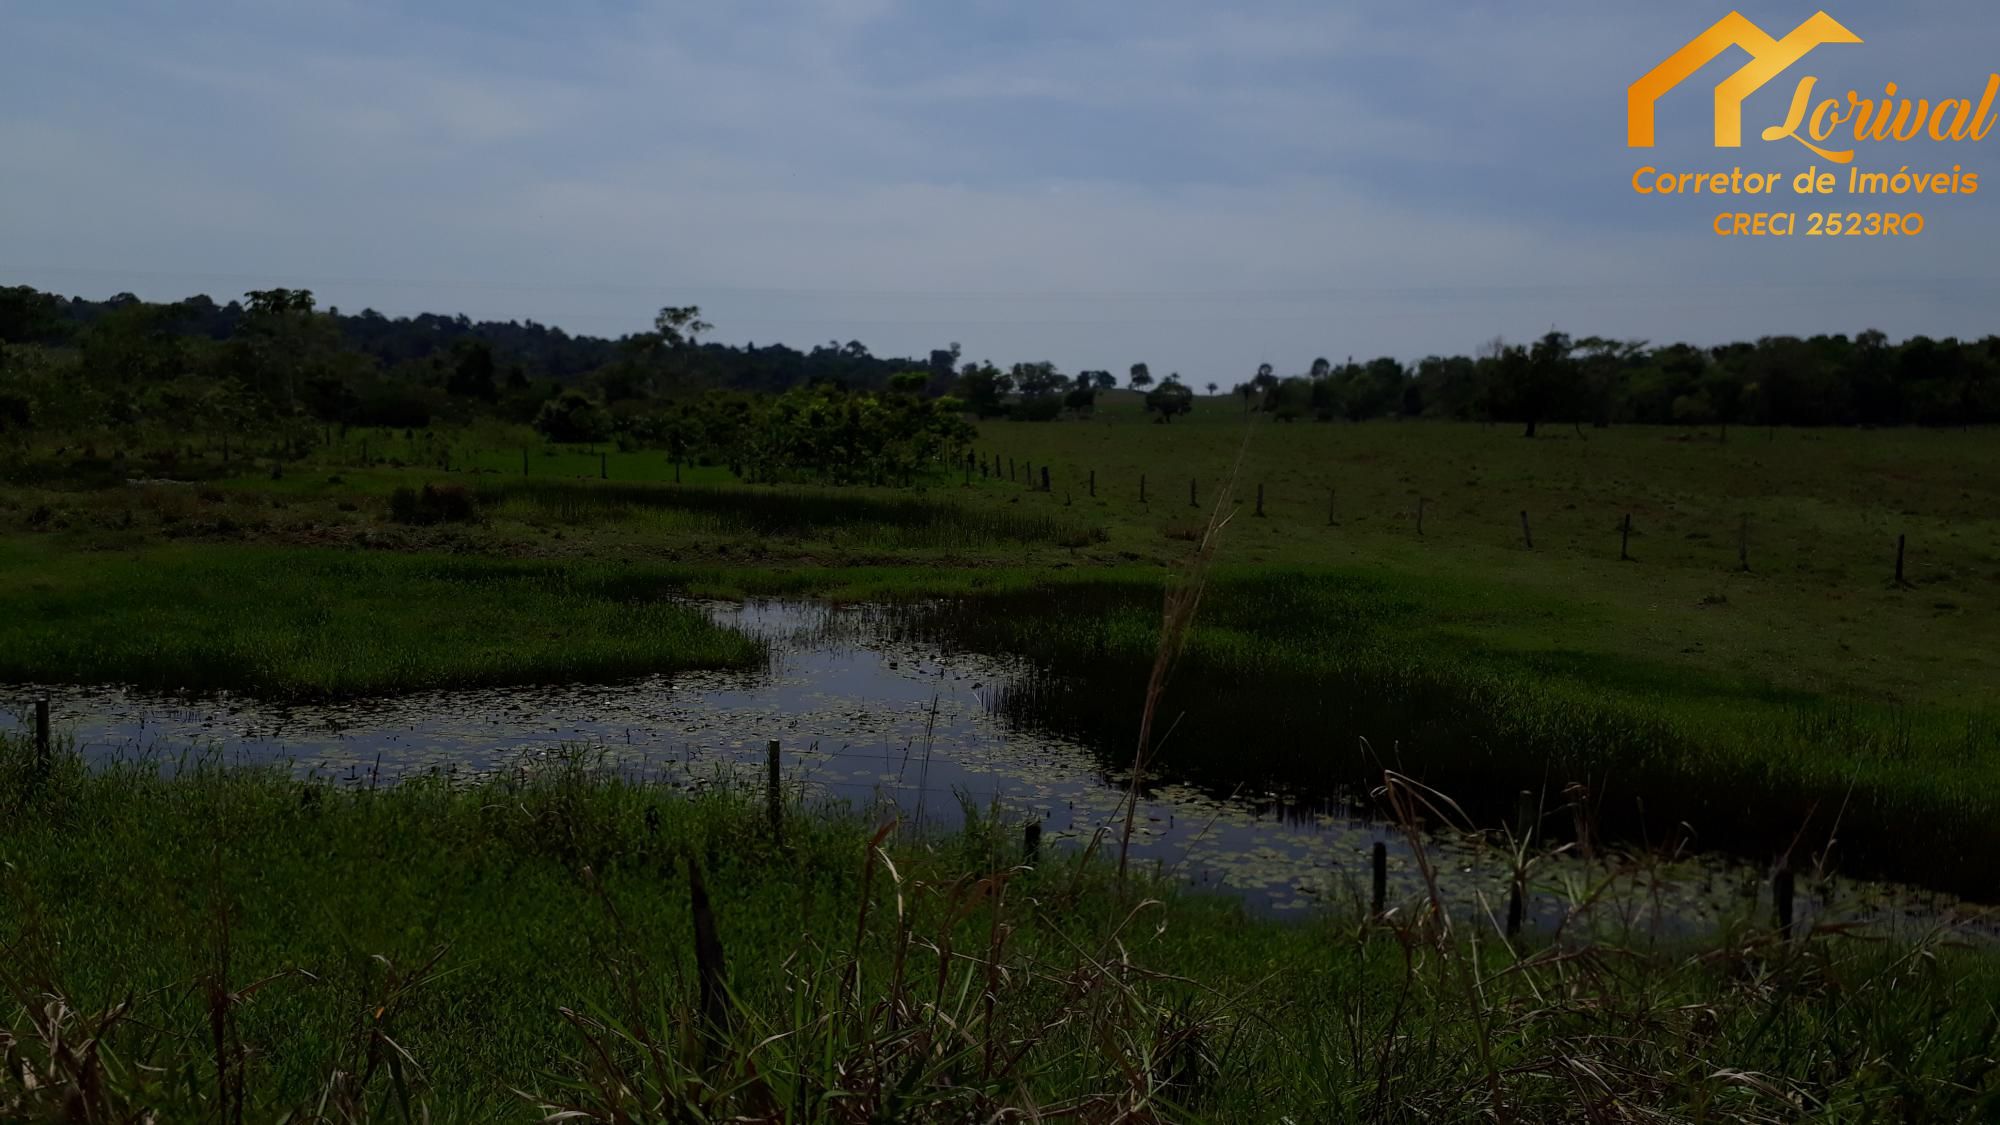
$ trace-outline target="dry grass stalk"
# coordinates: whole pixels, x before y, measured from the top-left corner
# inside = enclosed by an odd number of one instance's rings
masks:
[[[1173,670],[1189,639],[1221,533],[1234,516],[1234,487],[1240,475],[1253,427],[1247,423],[1234,460],[1219,488],[1195,546],[1170,577],[1164,599],[1161,631],[1144,698],[1119,848],[1118,876],[1121,887],[1125,883],[1139,791],[1153,752],[1152,733],[1156,714]]]

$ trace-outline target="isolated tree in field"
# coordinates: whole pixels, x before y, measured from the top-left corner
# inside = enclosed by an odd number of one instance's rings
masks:
[[[1115,386],[1115,378],[1106,370],[1083,370],[1075,376],[1072,388],[1065,397],[1065,407],[1074,413],[1081,415],[1094,411],[1095,400],[1100,387]]]
[[[1330,373],[1332,368],[1329,360],[1324,357],[1318,357],[1312,363],[1310,369],[1310,378],[1317,380],[1326,378]]]
[[[1134,389],[1143,389],[1152,385],[1154,380],[1146,363],[1134,363],[1129,369],[1128,378],[1128,385]]]
[[[1212,381],[1206,384],[1206,390],[1210,396],[1214,396],[1218,390],[1218,384]]]
[[[1065,395],[1064,402],[1065,408],[1079,415],[1089,414],[1093,411],[1097,392],[1094,382],[1080,376],[1070,391]]]
[[[1192,409],[1194,397],[1191,390],[1174,378],[1170,378],[1145,395],[1145,404],[1147,411],[1158,415],[1158,421],[1169,422],[1175,415],[1189,413]]]

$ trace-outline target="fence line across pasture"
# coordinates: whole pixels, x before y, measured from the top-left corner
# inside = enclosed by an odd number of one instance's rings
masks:
[[[976,446],[967,446],[962,461],[940,458],[946,469],[962,464],[961,488],[974,487],[973,470],[984,483],[997,479],[1026,484],[1026,491],[1052,496],[1057,492],[1053,467],[1045,462],[1037,469],[1032,461],[1010,456],[1003,459],[999,452],[983,453]],[[520,447],[521,476],[545,475],[582,481],[614,479],[611,452],[595,442],[544,447],[543,460],[565,459],[573,472],[534,473],[530,447]],[[400,439],[409,453],[418,447],[435,452],[437,466],[450,472],[505,473],[491,465],[512,455],[512,451],[460,447],[426,438],[411,437]],[[1914,588],[1908,576],[1910,532],[1897,532],[1892,552],[1885,543],[1884,559],[1891,587]],[[379,448],[371,461],[370,438],[336,441],[329,436],[326,443],[342,464],[351,463],[347,452],[358,448],[363,466],[386,462],[409,466],[426,462],[380,456]],[[1633,533],[1644,534],[1629,510],[1620,513],[1614,530],[1618,541],[1618,562],[1638,562],[1631,549]],[[1737,572],[1751,572],[1752,525],[1749,512],[1742,512],[1735,529]],[[1281,499],[1260,480],[1256,485],[1253,515],[1269,519]],[[1430,539],[1429,517],[1434,509],[1431,496],[1419,495],[1414,512],[1415,536]],[[1532,509],[1518,510],[1516,520],[1523,548],[1535,550]],[[1341,527],[1335,486],[1326,490],[1325,527]],[[1097,468],[1074,470],[1084,481],[1087,498],[1097,498]],[[672,465],[672,484],[682,484],[684,458],[667,454],[664,463]],[[1151,508],[1147,472],[1137,477],[1138,502]],[[1199,477],[1189,478],[1189,506],[1199,508]],[[642,473],[628,479],[633,483],[666,485],[669,481]],[[1067,484],[1062,491],[1064,507],[1074,507],[1074,496]]]

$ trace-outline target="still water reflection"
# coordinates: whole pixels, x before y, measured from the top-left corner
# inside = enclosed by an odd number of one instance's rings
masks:
[[[708,605],[718,621],[768,639],[773,657],[765,670],[682,673],[608,684],[534,685],[295,705],[228,696],[177,697],[112,687],[51,687],[58,727],[90,761],[149,754],[166,765],[193,748],[239,761],[290,764],[296,771],[355,784],[387,783],[414,772],[487,772],[563,745],[598,748],[621,768],[690,788],[762,775],[768,740],[779,741],[785,782],[803,801],[893,806],[905,820],[950,825],[962,816],[961,802],[998,809],[1011,823],[1043,822],[1045,846],[1085,846],[1101,832],[1112,849],[1122,826],[1127,777],[1103,763],[1127,761],[1131,747],[1090,747],[994,704],[1029,671],[1019,659],[956,651],[888,627],[879,610],[767,601]],[[1366,892],[1373,843],[1388,843],[1391,904],[1421,893],[1414,857],[1400,833],[1335,799],[1205,787],[1152,777],[1138,806],[1133,857],[1196,886],[1234,893],[1259,913],[1301,912],[1328,901],[1359,902]],[[1617,908],[1595,920],[1651,934],[1702,932],[1728,917],[1767,917],[1772,907],[1762,870],[1713,856],[1666,865],[1609,865],[1568,858],[1543,862],[1534,880],[1527,925],[1545,930],[1561,922],[1569,887],[1617,878]],[[1990,925],[1980,914],[1923,891],[1833,880],[1800,880],[1798,916],[1863,920],[1900,931],[1949,925],[1984,935]],[[1504,914],[1511,867],[1505,847],[1484,836],[1436,832],[1426,841],[1455,914],[1479,920]],[[18,702],[43,688],[14,684],[3,695]],[[25,721],[19,708],[0,711],[0,730]]]

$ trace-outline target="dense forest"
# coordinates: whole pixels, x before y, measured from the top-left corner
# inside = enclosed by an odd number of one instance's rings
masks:
[[[355,425],[415,427],[489,416],[533,425],[554,441],[608,441],[731,461],[776,419],[821,426],[833,415],[891,428],[916,444],[909,456],[933,457],[963,439],[961,414],[1049,421],[1086,415],[1118,379],[1103,369],[1066,374],[1047,362],[964,362],[956,343],[919,357],[878,357],[859,341],[795,348],[714,343],[698,306],[664,308],[649,329],[608,341],[536,323],[488,322],[431,314],[403,318],[319,308],[309,290],[259,290],[223,305],[203,295],[172,303],[145,302],[127,293],[96,302],[15,287],[0,289],[0,434],[61,433],[150,425],[204,433]],[[1162,422],[1195,408],[1197,385],[1285,421],[1416,417],[1510,422],[1530,436],[1544,424],[1959,426],[2000,422],[2000,338],[1889,341],[1880,331],[1850,336],[1778,337],[1714,347],[1574,337],[1553,331],[1528,344],[1491,343],[1475,356],[1429,356],[1413,364],[1386,357],[1360,363],[1318,359],[1294,375],[1263,365],[1245,379],[1201,382],[1131,364],[1125,380]],[[907,457],[882,470],[898,474]]]

